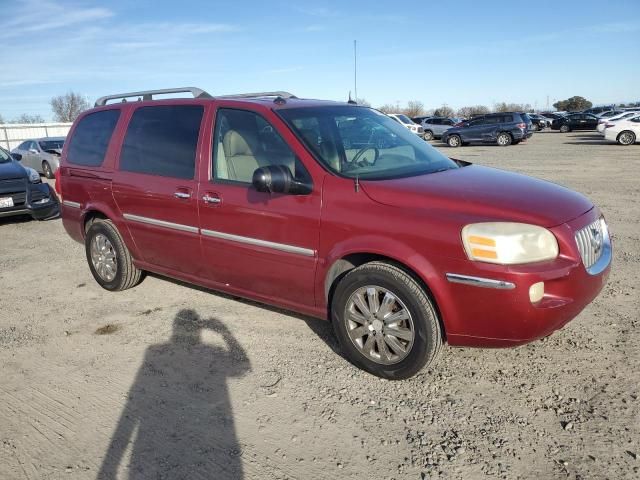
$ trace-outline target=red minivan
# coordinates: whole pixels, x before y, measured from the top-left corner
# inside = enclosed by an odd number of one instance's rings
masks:
[[[331,321],[345,355],[356,365],[373,374],[390,379],[408,378],[433,361],[444,342],[454,346],[503,347],[520,345],[551,334],[577,315],[601,290],[609,274],[613,248],[602,213],[585,196],[549,182],[448,158],[381,112],[358,105],[298,98],[283,91],[213,97],[197,88],[137,92],[104,97],[76,120],[65,143],[58,179],[64,227],[72,238],[85,244],[88,265],[98,284],[112,292],[136,286],[146,270]],[[156,98],[184,92],[195,98]]]

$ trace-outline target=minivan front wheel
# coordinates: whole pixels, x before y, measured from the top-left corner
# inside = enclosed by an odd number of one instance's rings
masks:
[[[386,379],[403,379],[411,377],[435,359],[442,345],[442,334],[434,306],[422,287],[417,281],[400,268],[384,262],[371,262],[356,268],[347,273],[336,287],[331,308],[333,326],[345,356],[355,365],[372,374]]]
[[[513,140],[510,134],[505,132],[501,132],[497,137],[497,144],[500,146],[510,146]]]
[[[447,143],[449,147],[458,147],[462,144],[461,139],[459,135],[452,135],[447,138]]]
[[[114,224],[109,220],[97,219],[90,225],[85,237],[85,247],[88,264],[94,278],[104,289],[112,291],[121,291],[132,287],[138,284],[142,277],[142,272],[133,265],[133,260]]]

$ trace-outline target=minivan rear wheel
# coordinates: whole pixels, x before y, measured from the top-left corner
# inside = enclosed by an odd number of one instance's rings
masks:
[[[360,368],[374,375],[389,379],[403,379],[411,377],[436,358],[442,346],[442,333],[435,309],[428,295],[415,279],[399,267],[383,262],[370,262],[353,269],[345,275],[336,287],[331,306],[331,313],[334,330],[347,359]]]
[[[105,289],[111,291],[121,291],[135,286],[141,281],[142,272],[133,265],[133,260],[121,236],[113,223],[109,220],[98,219],[91,224],[85,237],[85,247],[88,264],[94,279]]]
[[[452,148],[458,147],[462,144],[461,139],[459,135],[452,135],[447,138],[447,143],[449,147],[454,147]]]
[[[512,141],[513,140],[511,135],[510,134],[505,132],[501,132],[497,137],[497,144],[500,146],[507,146],[511,145]]]

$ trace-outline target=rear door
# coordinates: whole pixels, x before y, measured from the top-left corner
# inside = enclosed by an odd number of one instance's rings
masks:
[[[198,153],[200,127],[204,116],[204,104],[171,104],[143,105],[134,109],[130,117],[113,180],[113,194],[143,261],[167,273],[178,272],[197,276],[201,264],[198,221],[198,186],[195,166]]]
[[[315,304],[314,279],[318,248],[321,199],[321,182],[313,185],[312,192],[306,195],[273,194],[256,191],[252,185],[252,177],[256,168],[269,165],[278,165],[289,169],[297,180],[313,183],[307,170],[284,138],[294,138],[278,118],[268,119],[262,114],[249,109],[219,108],[216,113],[208,175],[201,179],[199,190],[203,259],[207,278],[252,295],[259,295],[267,301],[276,299],[294,307],[298,305],[311,306]]]

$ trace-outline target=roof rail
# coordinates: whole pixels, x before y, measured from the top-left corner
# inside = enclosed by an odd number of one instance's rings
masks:
[[[271,97],[279,97],[283,99],[299,98],[294,95],[288,92],[284,91],[272,91],[270,92],[263,92],[247,93],[226,95],[216,96],[216,98],[248,98]]]
[[[192,87],[182,87],[180,88],[176,88],[142,91],[119,94],[104,96],[97,99],[94,106],[97,107],[106,105],[107,101],[112,100],[120,100],[126,102],[127,98],[136,97],[141,97],[142,100],[152,100],[154,95],[170,94],[175,93],[183,93],[188,92],[192,94],[194,98],[213,98],[210,94],[200,88]]]

